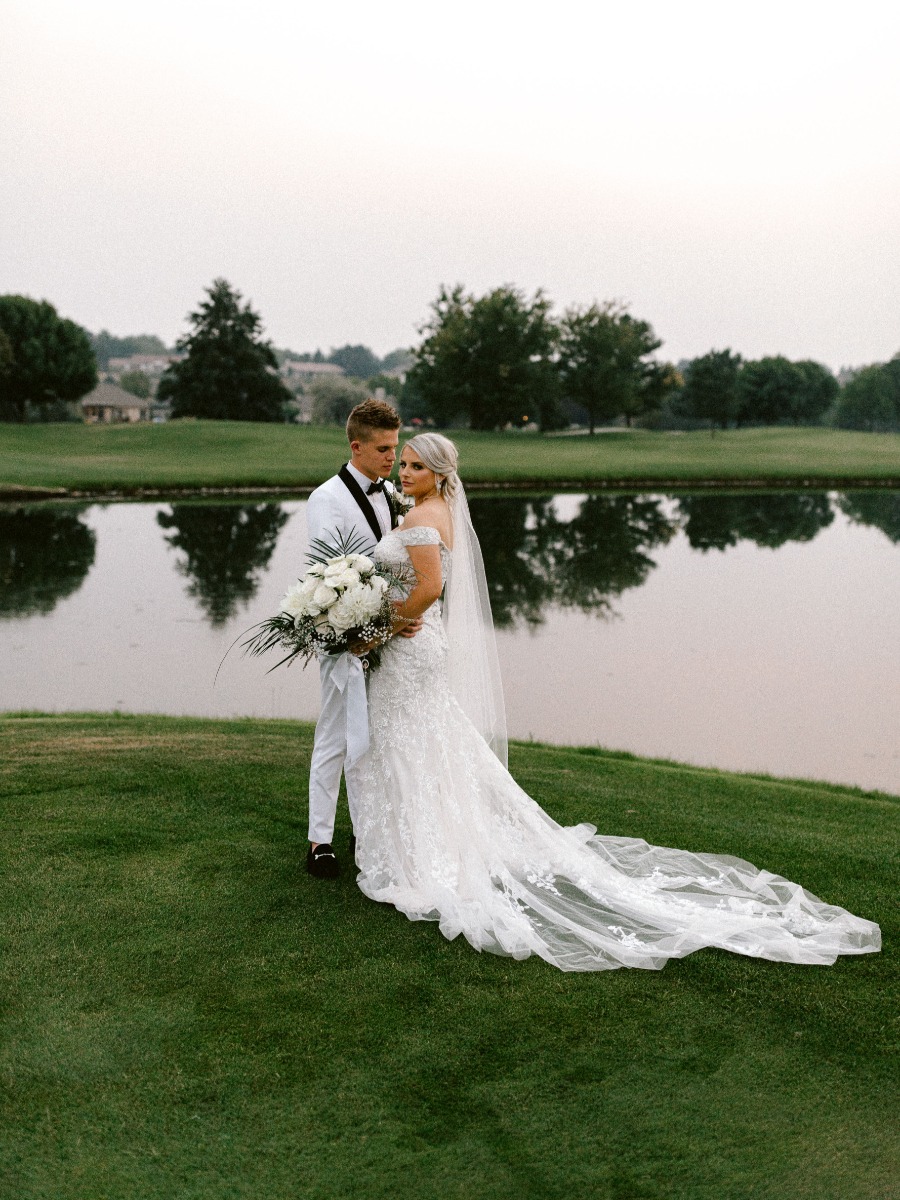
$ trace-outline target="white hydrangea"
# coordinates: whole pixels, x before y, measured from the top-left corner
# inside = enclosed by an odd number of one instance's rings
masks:
[[[287,591],[281,601],[279,610],[295,618],[300,617],[306,614],[309,596],[305,591],[305,584],[297,583]]]
[[[333,626],[340,631],[345,632],[350,629],[362,626],[379,612],[381,605],[381,592],[367,584],[361,583],[345,591],[329,611],[329,618]]]

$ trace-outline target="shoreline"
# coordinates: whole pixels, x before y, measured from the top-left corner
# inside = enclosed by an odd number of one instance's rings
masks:
[[[475,479],[464,482],[467,492],[539,493],[614,491],[634,492],[761,491],[821,491],[900,490],[900,477],[877,478],[848,476],[805,476],[706,477],[691,478],[654,476],[547,480],[543,478],[528,478],[512,481]],[[0,503],[17,503],[36,501],[109,501],[224,498],[240,497],[298,499],[307,498],[317,485],[257,485],[128,486],[116,485],[80,489],[0,484]]]
[[[900,793],[808,776],[776,775],[762,770],[743,770],[639,753],[625,749],[594,744],[560,743],[510,737],[508,745],[523,753],[574,754],[586,759],[594,759],[679,773],[695,773],[705,777],[724,777],[778,787],[794,787],[806,790],[823,791],[860,799],[900,804]],[[305,718],[245,716],[202,716],[120,710],[0,710],[0,731],[11,726],[37,726],[55,722],[85,722],[119,730],[138,724],[158,727],[191,726],[199,728],[231,726],[236,729],[252,726],[275,731],[285,729],[298,730],[312,737],[316,722]]]

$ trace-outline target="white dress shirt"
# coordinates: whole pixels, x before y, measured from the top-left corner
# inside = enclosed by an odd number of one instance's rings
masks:
[[[352,463],[347,463],[348,471],[360,486],[373,508],[382,531],[382,536],[389,532],[391,528],[391,517],[389,504],[384,490],[368,496],[368,490],[373,481],[357,469]]]

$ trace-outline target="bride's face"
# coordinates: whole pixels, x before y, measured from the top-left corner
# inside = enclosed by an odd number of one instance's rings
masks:
[[[420,500],[435,492],[437,479],[435,473],[429,469],[413,450],[407,446],[402,449],[400,460],[399,477],[403,493],[415,500]]]

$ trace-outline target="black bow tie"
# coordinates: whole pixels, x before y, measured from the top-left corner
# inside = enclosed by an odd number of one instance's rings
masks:
[[[380,479],[379,481],[371,483],[367,491],[367,495],[371,495],[375,493],[384,493],[385,489],[385,479]]]

